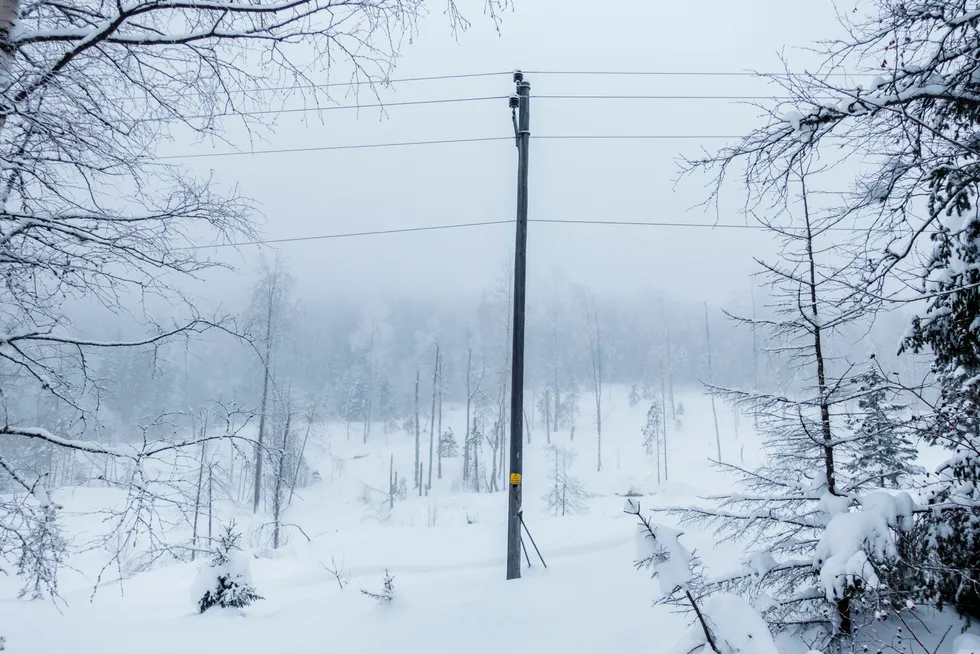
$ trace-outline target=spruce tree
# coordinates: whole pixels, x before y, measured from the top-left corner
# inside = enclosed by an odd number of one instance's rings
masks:
[[[209,566],[201,571],[195,589],[198,611],[202,613],[215,606],[226,608],[245,608],[261,598],[251,585],[248,562],[240,548],[240,534],[235,531],[233,524],[225,527],[225,531],[219,538]]]
[[[845,467],[852,478],[859,482],[863,480],[881,487],[901,488],[904,481],[920,469],[914,463],[917,453],[902,415],[909,407],[889,402],[889,395],[893,395],[877,366],[872,362],[867,371],[852,380],[859,396],[857,413],[849,417],[848,422],[854,441],[854,455]]]

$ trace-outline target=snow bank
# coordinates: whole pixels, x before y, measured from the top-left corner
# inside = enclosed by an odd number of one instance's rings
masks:
[[[953,643],[952,654],[980,654],[980,637],[969,633],[965,633],[958,636]]]

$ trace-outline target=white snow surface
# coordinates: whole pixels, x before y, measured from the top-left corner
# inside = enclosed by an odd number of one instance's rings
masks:
[[[682,429],[668,432],[670,479],[658,484],[654,464],[644,453],[641,432],[648,406],[628,407],[626,388],[603,392],[603,471],[595,472],[596,433],[587,415],[587,396],[573,443],[566,432],[551,435],[551,442],[578,449],[573,472],[593,495],[587,515],[548,518],[541,497],[547,485],[544,427],[533,427],[532,444],[525,447],[523,516],[549,567],[543,569],[528,541],[532,567],[524,563],[522,580],[504,580],[506,494],[459,491],[461,458],[443,460],[444,473],[427,497],[411,496],[389,511],[364,488],[386,488],[392,455],[398,476],[411,480],[415,441],[407,434],[374,428],[366,445],[358,432],[347,439],[345,425],[317,424],[308,448],[322,481],[298,491],[284,522],[302,527],[309,540],[292,527],[286,530],[287,543],[277,551],[267,550],[269,516],[227,503],[216,507],[214,533],[234,519],[241,528],[253,587],[264,599],[243,610],[197,612],[195,587],[203,561],[180,563],[161,559],[148,571],[135,573],[143,540],[107,569],[111,554],[105,547],[86,547],[111,526],[104,513],[118,507],[126,496],[121,490],[96,485],[51,491],[63,532],[72,537],[73,552],[58,582],[65,603],[17,601],[18,579],[0,574],[0,633],[10,654],[192,654],[209,651],[261,654],[381,653],[406,652],[487,654],[510,650],[562,654],[666,651],[690,631],[692,617],[652,603],[658,596],[657,583],[633,567],[637,556],[636,517],[623,513],[623,494],[638,488],[644,508],[693,504],[702,496],[733,491],[732,480],[708,462],[716,455],[710,399],[698,393],[678,397],[688,409]],[[695,552],[710,574],[739,569],[747,559],[760,573],[773,562],[730,545],[716,547],[713,535],[689,528],[679,542],[675,523],[665,524],[659,534],[682,562]],[[705,605],[720,632],[743,654],[777,652],[763,636],[757,613],[737,598],[715,597]],[[744,448],[746,468],[761,464],[762,449],[747,420],[718,407],[723,459],[736,461]],[[385,568],[393,574],[396,601],[382,608],[358,591],[379,589]],[[891,509],[887,498],[871,497],[864,502],[885,523],[902,515],[901,499]],[[447,410],[443,423],[459,434],[465,433],[465,411]],[[852,540],[825,544],[829,556],[854,555]],[[325,567],[339,566],[347,583],[343,589]],[[783,654],[806,654],[808,647],[784,648]],[[101,572],[103,580],[95,596],[92,591]],[[951,639],[939,653],[950,654]]]
[[[953,642],[952,654],[980,654],[980,636],[970,633],[965,633],[957,636]]]
[[[704,601],[701,610],[712,634],[714,642],[722,654],[779,654],[779,651],[765,622],[758,612],[742,598],[731,593],[715,593]],[[697,621],[690,626],[685,636],[670,650],[675,654],[710,654],[712,650],[708,643],[701,623]]]

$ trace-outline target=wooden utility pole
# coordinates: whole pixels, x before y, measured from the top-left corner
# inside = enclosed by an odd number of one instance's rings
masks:
[[[510,472],[508,497],[507,579],[521,578],[521,514],[523,447],[522,432],[524,367],[524,351],[528,190],[528,157],[530,126],[530,85],[519,70],[513,76],[517,93],[509,98],[509,103],[513,117],[518,155],[517,213],[516,224],[512,364],[510,427]]]

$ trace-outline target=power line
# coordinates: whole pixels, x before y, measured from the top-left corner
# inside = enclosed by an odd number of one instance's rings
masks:
[[[653,135],[532,135],[530,138],[540,140],[688,140],[692,139],[703,140],[728,139],[735,139],[744,138],[744,135],[739,136],[727,135],[708,135],[686,134],[655,134]]]
[[[667,70],[653,71],[524,71],[525,74],[567,76],[661,76],[682,77],[686,76],[693,77],[787,77],[813,75],[820,77],[857,77],[877,75],[881,73],[856,73],[832,72],[819,74],[806,72],[796,73],[783,71],[778,73],[746,71],[671,71]]]
[[[407,83],[469,79],[511,75],[513,71],[492,71],[484,72],[410,77],[390,79],[359,79],[342,82],[330,82],[319,84],[302,84],[262,87],[254,87],[226,92],[230,95],[246,95],[256,93],[311,90],[330,88],[367,86],[388,87],[401,83]],[[775,77],[802,76],[810,73],[770,73],[746,71],[663,71],[525,71],[526,74],[565,76],[651,76],[692,77]],[[867,77],[881,73],[828,73],[820,76],[839,77]],[[187,95],[200,95],[200,93],[191,93]]]
[[[392,107],[397,107],[459,103],[464,103],[495,100],[504,100],[507,96],[484,96],[480,97],[449,98],[413,101],[381,102],[369,104],[340,105],[275,109],[220,113],[211,115],[198,115],[182,117],[181,120],[192,120],[216,118],[287,114],[292,113],[315,113],[339,110],[384,109]],[[179,119],[173,118],[165,118],[164,120],[172,122]]]
[[[246,151],[234,151],[212,152],[182,154],[157,157],[158,160],[167,160],[214,157],[312,152],[421,146],[435,145],[477,143],[500,141],[513,141],[513,136],[465,138],[419,141],[303,147]],[[544,140],[701,140],[732,139],[742,138],[742,136],[724,135],[661,134],[659,135],[532,135],[531,139]]]
[[[505,224],[513,224],[515,220],[498,220],[496,221],[488,221],[424,226],[355,232],[314,235],[273,239],[256,240],[247,242],[225,243],[182,247],[176,249],[185,250],[216,249],[232,247],[239,247],[259,245],[268,245],[297,242],[347,238],[436,231]]]
[[[412,101],[381,102],[366,104],[338,105],[224,112],[223,113],[192,115],[179,118],[168,117],[159,120],[171,122],[179,120],[199,120],[203,119],[303,113],[316,113],[341,110],[385,109],[399,107],[505,100],[508,96],[478,96],[476,97],[448,98]],[[699,100],[718,101],[784,101],[796,99],[789,96],[778,96],[698,95],[538,95],[534,99],[559,100],[660,100],[683,101]]]
[[[423,226],[365,231],[311,235],[273,239],[264,239],[245,242],[191,246],[177,248],[181,250],[194,250],[281,244],[286,243],[349,238],[460,229],[507,224],[513,224],[515,220],[487,221]],[[598,226],[632,226],[678,228],[771,230],[768,226],[757,224],[709,223],[695,223],[660,221],[615,221],[560,219],[529,219],[528,223]],[[828,227],[817,231],[866,232],[870,230],[860,228],[840,227]],[[789,231],[803,228],[783,227],[778,229]]]
[[[534,100],[547,99],[576,100],[719,100],[742,101],[781,100],[792,100],[797,99],[789,96],[755,95],[742,96],[736,95],[676,95],[655,94],[651,95],[536,95]],[[813,98],[817,99],[832,99],[830,98]]]
[[[727,229],[748,229],[772,231],[780,230],[785,231],[791,231],[805,228],[787,227],[781,227],[775,226],[771,228],[765,225],[757,224],[707,223],[690,223],[659,221],[610,221],[563,219],[532,219],[528,222],[550,224],[557,224],[615,226],[642,226],[653,227]],[[831,231],[854,232],[866,232],[870,230],[856,227],[830,227],[820,229],[814,228],[815,232]]]
[[[506,137],[489,137],[433,140],[429,141],[394,142],[389,143],[361,144],[274,149],[249,151],[235,151],[213,152],[183,154],[162,156],[156,159],[167,160],[212,157],[218,157],[308,152],[365,149],[452,144],[488,142],[493,141],[513,140],[512,136]]]
[[[506,75],[510,75],[511,71],[500,71],[498,72],[485,72],[441,75],[387,79],[360,79],[343,82],[330,82],[319,84],[302,84],[289,86],[259,87],[230,91],[229,94],[243,94],[303,90],[312,90],[325,88],[361,86],[375,86],[386,87],[401,83],[407,83],[464,79],[488,77]]]

